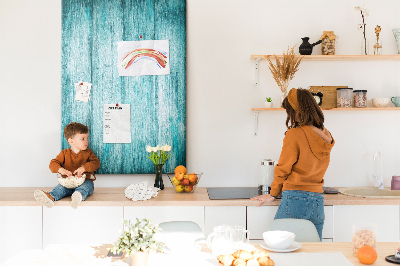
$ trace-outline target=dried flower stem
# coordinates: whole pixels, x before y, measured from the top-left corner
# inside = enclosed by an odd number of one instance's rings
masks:
[[[275,81],[280,88],[282,93],[286,94],[289,83],[294,78],[294,74],[298,71],[300,63],[304,56],[296,56],[294,52],[294,46],[290,50],[289,46],[286,53],[287,54],[283,53],[282,61],[279,60],[275,54],[273,55],[276,63],[274,65],[269,57],[266,58],[269,62],[269,68],[272,74]]]

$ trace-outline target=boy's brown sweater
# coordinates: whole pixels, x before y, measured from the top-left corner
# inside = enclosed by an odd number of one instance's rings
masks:
[[[52,173],[58,173],[58,171],[61,167],[73,173],[77,169],[82,166],[85,168],[86,179],[95,180],[94,172],[100,167],[100,161],[96,156],[91,149],[87,148],[86,150],[82,150],[77,154],[72,151],[70,147],[67,149],[63,150],[58,154],[56,158],[51,160],[49,167]]]
[[[333,139],[331,143],[327,142],[322,138],[309,126],[304,126],[287,130],[284,138],[282,150],[278,163],[275,168],[274,175],[274,179],[271,186],[270,194],[273,196],[278,196],[282,190],[298,190],[321,193],[323,192],[322,187],[324,183],[324,176],[330,161],[330,152],[335,143]]]

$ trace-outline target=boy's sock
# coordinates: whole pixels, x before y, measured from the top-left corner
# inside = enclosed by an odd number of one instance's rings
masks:
[[[50,208],[54,206],[54,200],[50,193],[42,191],[43,190],[37,190],[34,192],[34,196],[37,201],[42,204],[48,208]]]
[[[83,198],[81,193],[79,191],[76,191],[72,194],[71,199],[71,207],[75,209],[77,209],[79,205],[82,201]]]

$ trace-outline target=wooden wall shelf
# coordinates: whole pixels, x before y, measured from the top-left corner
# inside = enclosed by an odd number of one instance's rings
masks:
[[[386,111],[393,110],[400,110],[400,107],[388,107],[384,108],[380,107],[369,107],[365,108],[321,108],[322,110],[327,111],[357,111],[376,110],[388,110]],[[255,111],[282,111],[285,109],[281,108],[253,108],[250,110]]]
[[[305,55],[303,59],[301,60],[306,61],[396,61],[400,60],[400,55]],[[266,60],[268,56],[269,58],[274,59],[274,55],[251,55],[250,59],[253,60],[260,58],[260,60]],[[276,55],[278,59],[282,59],[284,55]],[[296,56],[300,56],[302,55],[298,55]]]

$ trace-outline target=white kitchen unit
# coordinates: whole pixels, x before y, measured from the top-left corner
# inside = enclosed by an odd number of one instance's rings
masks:
[[[395,242],[399,241],[399,205],[336,205],[334,208],[334,234],[333,238],[334,242],[352,242],[352,223],[363,223],[367,222],[377,224],[377,242]]]
[[[73,209],[68,206],[59,206],[51,208],[43,208],[43,248],[50,244],[103,244],[107,243],[110,244],[116,241],[120,234],[119,230],[122,230],[123,226],[122,222],[123,216],[123,206],[101,207],[90,206],[92,207],[81,206],[77,209]]]
[[[251,239],[263,239],[262,234],[263,232],[267,231],[269,226],[274,219],[275,214],[279,206],[263,206],[259,207],[247,206],[247,228],[250,232]],[[325,216],[325,221],[323,230],[322,235],[323,240],[327,238],[327,241],[332,241],[333,235],[333,206],[324,206]]]
[[[38,206],[0,206],[0,265],[6,260],[25,250],[38,250],[42,249],[42,207]]]
[[[205,206],[205,235],[208,236],[212,232],[214,227],[220,225],[224,224],[231,225],[242,226],[246,228],[246,206]],[[250,236],[251,238],[251,231]]]
[[[129,219],[133,220],[137,218],[141,219],[146,218],[150,219],[152,223],[158,224],[162,222],[177,221],[191,221],[197,223],[204,233],[204,206],[125,206],[124,209],[124,219]]]

